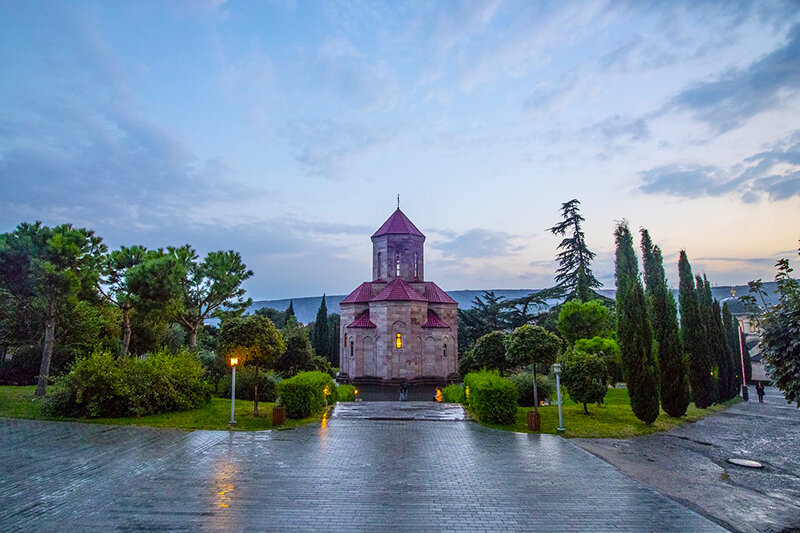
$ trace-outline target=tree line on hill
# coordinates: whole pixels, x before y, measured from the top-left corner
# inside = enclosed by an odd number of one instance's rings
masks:
[[[586,243],[578,200],[571,200],[561,206],[562,220],[548,230],[561,238],[554,286],[522,298],[506,300],[487,292],[475,299],[473,309],[459,310],[459,346],[462,353],[459,370],[462,374],[482,367],[507,372],[508,352],[501,338],[511,338],[527,325],[558,335],[565,347],[560,356],[540,358],[532,368],[535,383],[537,369],[546,373],[557,359],[562,365],[565,383],[572,398],[585,404],[602,402],[608,382],[625,381],[634,414],[648,424],[655,421],[661,408],[672,417],[684,416],[691,400],[700,408],[729,400],[738,394],[743,366],[749,380],[751,369],[746,344],[742,343],[744,365],[741,364],[738,322],[725,304],[713,298],[707,276],[693,276],[685,251],[681,251],[679,264],[680,280],[679,299],[681,311],[679,323],[677,305],[668,287],[660,248],[653,243],[647,229],[641,229],[642,277],[627,221],[618,223],[615,230],[616,252],[616,300],[606,299],[595,291],[602,286],[592,273],[591,263],[595,256]],[[563,301],[547,310],[545,302],[552,297]]]

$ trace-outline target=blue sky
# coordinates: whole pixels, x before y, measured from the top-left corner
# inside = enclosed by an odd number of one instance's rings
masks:
[[[633,228],[647,227],[664,251],[670,283],[677,286],[676,255],[685,248],[695,269],[719,285],[772,277],[776,258],[795,256],[800,230],[800,2],[532,2],[528,1],[332,2],[271,1],[57,2],[0,0],[0,231],[8,231],[21,221],[70,222],[95,229],[111,247],[139,243],[154,247],[190,242],[200,251],[236,248],[256,275],[246,285],[256,299],[348,292],[370,275],[370,234],[391,214],[399,192],[403,210],[426,235],[426,275],[446,289],[544,287],[551,284],[558,240],[545,230],[557,221],[560,203],[580,198],[589,246],[599,254],[594,269],[606,286],[613,286],[613,221],[627,218]]]

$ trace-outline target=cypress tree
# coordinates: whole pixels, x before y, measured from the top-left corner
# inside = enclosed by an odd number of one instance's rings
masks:
[[[295,313],[293,306],[293,300],[290,300],[290,304],[285,312],[285,319],[286,319],[291,316],[296,316]]]
[[[712,403],[718,402],[720,398],[720,366],[718,358],[718,353],[712,325],[713,320],[712,301],[710,287],[708,291],[703,277],[695,275],[696,289],[702,333],[702,345],[706,359],[709,363],[712,382]]]
[[[653,333],[644,292],[639,276],[637,261],[633,246],[633,240],[626,221],[619,222],[615,231],[616,249],[616,286],[617,333],[623,364],[627,371],[627,386],[630,398],[631,407],[636,417],[649,425],[656,420],[659,413],[659,397],[658,376],[653,350]]]
[[[312,344],[317,355],[330,361],[330,350],[329,346],[330,338],[328,327],[328,317],[326,303],[326,297],[324,293],[322,299],[312,331]]]
[[[719,301],[714,298],[713,307],[714,329],[714,334],[716,338],[719,351],[718,353],[721,367],[725,377],[723,385],[725,388],[721,389],[720,398],[724,401],[731,400],[737,393],[737,380],[739,373],[736,372],[736,367],[733,363],[733,358],[722,320],[721,310]]]
[[[688,359],[683,349],[678,326],[677,305],[668,287],[663,266],[663,260],[660,248],[653,245],[647,230],[642,228],[641,233],[642,239],[643,265],[647,296],[657,345],[657,356],[660,374],[660,395],[662,408],[672,417],[679,417],[685,415],[689,402],[689,390]]]
[[[691,268],[685,251],[681,250],[678,264],[679,270],[679,298],[681,331],[684,347],[689,358],[690,380],[692,396],[697,407],[706,408],[714,402],[714,386],[711,375],[711,365],[707,357],[707,352],[705,348],[705,337],[703,325],[701,319],[698,297]]]
[[[328,314],[329,341],[329,347],[330,353],[328,359],[332,366],[338,367],[340,363],[340,315],[336,313]]]
[[[742,367],[738,328],[738,321],[734,318],[730,312],[727,302],[723,302],[722,309],[722,321],[725,331],[726,338],[735,370],[734,374],[736,379],[734,384],[732,397],[738,395],[739,388],[742,382]]]

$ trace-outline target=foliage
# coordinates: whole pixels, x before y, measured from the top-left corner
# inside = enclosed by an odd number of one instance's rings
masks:
[[[311,339],[314,350],[317,355],[331,362],[330,337],[326,301],[326,297],[324,293],[317,314],[316,319],[313,325],[311,335]]]
[[[214,386],[214,393],[218,393],[220,380],[224,378],[229,373],[229,369],[225,359],[216,352],[204,348],[200,348],[197,352],[198,357],[204,372],[205,379]]]
[[[587,339],[595,337],[609,337],[613,330],[610,310],[598,299],[585,302],[578,300],[567,301],[561,307],[558,317],[558,330],[562,337],[569,345],[573,345],[577,339]]]
[[[691,393],[695,403],[699,408],[705,408],[714,403],[716,395],[716,391],[711,375],[712,362],[709,358],[706,348],[706,334],[701,314],[696,287],[691,267],[685,251],[681,250],[679,258],[679,295],[681,334],[684,346],[689,359],[689,365]]]
[[[258,375],[260,369],[268,369],[273,367],[277,359],[286,348],[284,341],[280,333],[268,318],[258,315],[245,315],[247,316],[230,318],[222,323],[219,338],[222,354],[227,358],[233,357],[238,358],[240,363],[254,368],[255,378],[253,382],[255,390],[253,394],[254,402],[254,414],[258,416],[258,386],[259,382]]]
[[[604,359],[596,355],[572,349],[564,353],[559,360],[562,366],[562,380],[572,400],[583,404],[584,412],[588,415],[587,403],[594,403],[601,404],[608,390],[606,383],[606,367]]]
[[[779,303],[767,309],[761,322],[762,330],[761,344],[762,348],[762,356],[765,361],[768,374],[776,387],[782,391],[788,403],[795,402],[800,408],[800,288],[796,279],[791,278],[792,269],[787,259],[780,259],[776,265],[778,271],[775,277],[779,298]]]
[[[337,385],[338,395],[338,402],[353,402],[356,400],[355,393],[356,389],[354,385],[348,384],[341,384]]]
[[[243,367],[237,369],[236,376],[236,398],[243,400],[254,401],[254,394],[256,389],[254,381],[256,377],[254,368]],[[277,402],[277,388],[280,378],[271,372],[263,372],[258,375],[258,398],[259,402]],[[230,398],[231,394],[231,387],[232,379],[230,370],[228,368],[228,373],[221,378],[219,389],[219,396],[225,398]]]
[[[551,376],[543,375],[537,376],[536,380],[537,388],[537,392],[534,396],[533,377],[532,372],[524,372],[524,371],[509,375],[508,377],[514,384],[517,389],[518,395],[518,405],[524,407],[532,407],[537,404],[536,397],[540,403],[546,401],[555,401],[556,395],[556,385],[554,380]]]
[[[194,350],[197,346],[197,332],[207,318],[223,318],[239,316],[250,304],[252,299],[244,299],[245,291],[240,285],[254,274],[248,270],[242,261],[239,253],[232,250],[209,252],[202,262],[198,262],[199,257],[193,248],[187,244],[178,248],[170,247],[169,252],[182,268],[181,295],[174,313],[176,319],[186,331],[189,336],[189,347]]]
[[[340,356],[340,329],[341,331],[340,316],[338,313],[333,313],[328,315],[328,324],[329,338],[328,342],[330,353],[328,363],[335,366],[339,366]]]
[[[40,345],[29,345],[19,347],[14,350],[11,359],[5,360],[0,360],[0,384],[25,385],[35,384],[41,363],[42,350]]]
[[[43,408],[46,415],[67,417],[107,417],[140,416],[195,408],[210,400],[210,390],[203,380],[203,370],[195,355],[184,351],[176,353],[163,350],[143,358],[117,358],[108,351],[96,351],[88,356],[77,359],[68,373],[57,379],[51,394],[45,401]]]
[[[480,421],[498,424],[506,424],[512,421],[517,411],[517,391],[513,383],[508,379],[501,377],[496,372],[483,371],[466,374],[464,380],[467,404],[470,409]]]
[[[752,365],[749,352],[746,345],[744,335],[740,336],[738,320],[732,315],[726,302],[724,302],[722,308],[722,318],[726,333],[726,337],[734,359],[740,377],[737,382],[737,387],[741,382],[741,374],[742,358],[744,361],[745,382],[750,381],[752,374]]]
[[[614,339],[598,337],[594,337],[590,339],[578,339],[575,343],[573,348],[578,351],[596,355],[603,358],[606,364],[606,372],[609,384],[614,384],[625,380],[619,346]]]
[[[538,326],[523,325],[508,335],[505,341],[506,356],[512,367],[531,365],[533,369],[532,380],[534,392],[534,409],[538,410],[538,393],[536,379],[536,365],[549,365],[555,362],[562,349],[561,340],[555,335]]]
[[[442,390],[443,402],[448,403],[462,403],[466,401],[464,394],[464,390],[462,386],[453,382]]]
[[[286,341],[286,348],[284,352],[277,361],[274,368],[284,377],[290,377],[302,371],[312,371],[318,369],[315,359],[314,351],[308,338],[307,331],[299,328],[295,328],[287,332]]]
[[[705,334],[705,346],[707,358],[712,363],[713,381],[715,388],[714,394],[715,400],[725,401],[731,397],[730,387],[734,372],[728,347],[722,328],[719,305],[717,301],[713,299],[710,284],[705,276],[695,276],[700,312]]]
[[[585,220],[580,214],[579,208],[580,204],[579,200],[573,199],[561,205],[562,221],[548,229],[552,234],[564,237],[558,247],[560,251],[557,257],[560,266],[556,271],[556,288],[569,300],[587,301],[595,297],[593,289],[601,288],[602,284],[596,279],[591,270],[591,262],[595,257],[595,253],[590,251],[586,245],[585,238],[581,225]]]
[[[287,418],[304,418],[321,411],[327,405],[331,405],[337,401],[337,388],[330,375],[320,372],[302,372],[293,377],[282,381],[278,386],[279,401],[281,405],[285,406],[287,411]],[[329,394],[325,394],[326,389]]]
[[[473,300],[473,307],[469,309],[458,309],[458,331],[459,351],[464,354],[471,349],[478,339],[490,333],[507,329],[508,323],[508,304],[503,296],[498,296],[492,291],[483,291],[482,296],[476,296]]]
[[[506,357],[506,349],[504,344],[505,334],[501,331],[494,331],[479,338],[472,349],[459,361],[459,371],[461,375],[465,375],[470,372],[485,369],[504,371],[510,368],[511,364]]]
[[[658,376],[653,350],[653,334],[643,288],[638,273],[638,267],[631,234],[626,221],[618,222],[615,230],[616,252],[616,290],[617,335],[621,356],[627,377],[627,386],[631,400],[631,407],[636,417],[648,424],[654,422],[659,413],[659,391]]]
[[[647,229],[641,229],[641,244],[643,255],[643,265],[648,305],[656,342],[659,367],[660,397],[662,407],[670,416],[677,417],[684,415],[689,404],[689,362],[682,345],[678,323],[676,303],[668,287],[663,265],[662,253],[659,247],[653,245]]]

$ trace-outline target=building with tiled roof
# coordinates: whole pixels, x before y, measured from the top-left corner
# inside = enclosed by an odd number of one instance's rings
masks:
[[[412,382],[421,380],[442,382],[457,370],[457,303],[433,282],[424,280],[424,235],[398,208],[372,236],[373,250],[372,281],[362,283],[340,303],[341,325],[340,368],[342,375],[353,381]]]

